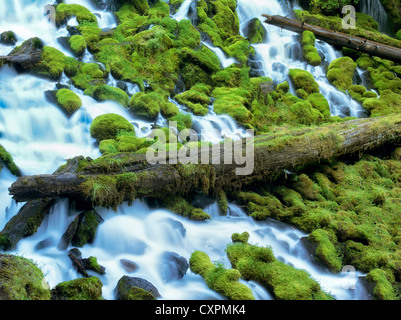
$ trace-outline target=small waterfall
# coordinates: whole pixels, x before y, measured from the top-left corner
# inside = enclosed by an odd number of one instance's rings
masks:
[[[388,16],[383,6],[380,1],[381,0],[362,0],[364,1],[360,1],[359,6],[360,12],[361,12],[370,16],[379,24],[379,31],[383,33],[390,34],[392,33],[390,29],[389,24]]]

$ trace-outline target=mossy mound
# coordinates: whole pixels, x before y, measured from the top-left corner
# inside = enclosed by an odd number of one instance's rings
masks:
[[[56,96],[57,104],[65,114],[69,117],[82,107],[82,102],[79,96],[72,91],[68,89],[61,89],[57,91]]]
[[[61,25],[66,23],[68,19],[75,16],[79,24],[88,23],[93,23],[97,24],[97,19],[95,15],[89,10],[85,7],[81,5],[75,4],[68,4],[62,3],[56,6],[56,21],[57,25]]]
[[[72,51],[75,55],[75,56],[79,57],[83,55],[87,47],[86,41],[84,37],[81,35],[73,35],[69,40],[69,44]]]
[[[289,223],[309,233],[309,240],[312,244],[311,249],[317,260],[335,272],[339,272],[345,265],[351,265],[360,270],[367,273],[375,269],[383,270],[389,283],[394,291],[398,287],[401,277],[399,266],[401,265],[399,253],[400,247],[400,232],[398,227],[400,220],[397,207],[400,202],[400,164],[396,159],[398,153],[393,153],[393,158],[381,159],[377,157],[366,155],[360,160],[348,164],[337,162],[316,167],[310,174],[303,174],[289,178],[283,186],[278,183],[267,188],[259,187],[251,191],[238,193],[237,198],[247,207],[249,214],[257,220],[262,220],[269,217]]]
[[[312,31],[304,31],[302,35],[302,39],[301,41],[303,50],[303,54],[304,58],[307,62],[313,66],[317,66],[321,64],[321,58],[315,46],[315,41],[316,39]]]
[[[127,120],[123,117],[119,115],[115,114],[107,114],[96,117],[93,121],[91,125],[90,132],[92,137],[99,141],[110,139],[114,139],[117,135],[117,134],[122,131],[135,133],[135,129],[133,125]]]
[[[279,300],[330,300],[333,298],[323,291],[315,280],[313,280],[307,272],[303,270],[296,269],[277,260],[274,256],[271,249],[267,247],[260,247],[248,244],[244,239],[240,239],[243,241],[237,241],[227,246],[227,255],[233,267],[238,270],[242,277],[246,280],[252,280],[261,284],[274,294],[275,298]],[[236,240],[236,236],[232,236]]]
[[[192,253],[189,263],[191,271],[202,276],[204,278],[206,283],[211,289],[216,291],[231,300],[254,300],[251,289],[239,282],[241,275],[239,271],[234,269],[226,269],[222,264],[213,264],[207,254],[201,251],[196,251]]]
[[[128,107],[129,101],[130,98],[126,92],[119,88],[112,87],[107,85],[100,85],[102,86],[90,87],[86,90],[85,89],[85,94],[92,96],[94,99],[100,102],[107,101],[114,101],[118,103],[124,107]]]
[[[102,289],[103,285],[98,277],[91,277],[89,278],[82,278],[68,281],[60,283],[51,291],[52,296],[52,300],[104,300],[102,296]]]
[[[209,113],[208,105],[211,103],[210,98],[210,87],[203,84],[197,84],[190,89],[182,93],[175,96],[175,98],[179,103],[184,105],[192,111],[194,115],[204,116]]]
[[[328,80],[338,89],[345,92],[353,82],[353,78],[354,74],[357,64],[349,57],[341,57],[336,59],[331,62],[328,68],[327,75]]]
[[[22,175],[21,171],[17,165],[15,163],[11,154],[1,145],[0,146],[0,171],[3,169],[4,165],[8,168],[13,175],[19,177]]]
[[[314,78],[312,74],[305,70],[299,69],[290,69],[289,72],[289,76],[294,85],[297,94],[300,98],[307,99],[308,96],[313,93],[319,93],[319,87],[318,83],[314,80]]]
[[[0,300],[50,300],[50,291],[41,270],[31,261],[25,258],[17,256],[5,254],[0,254]]]
[[[145,93],[143,92],[139,92],[132,96],[129,102],[129,107],[132,112],[138,116],[142,117],[146,119],[153,120],[159,115],[160,111],[160,105],[165,102],[164,98],[156,92]]]

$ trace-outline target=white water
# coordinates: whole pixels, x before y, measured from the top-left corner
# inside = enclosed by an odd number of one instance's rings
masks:
[[[194,223],[163,209],[153,209],[137,200],[131,208],[125,204],[119,207],[117,213],[102,209],[98,210],[105,221],[100,226],[94,243],[81,249],[83,257],[96,256],[100,264],[106,267],[106,275],[99,276],[103,283],[103,296],[107,299],[114,299],[114,289],[119,279],[126,274],[147,279],[157,287],[164,299],[221,299],[222,297],[207,287],[201,277],[188,271],[182,280],[167,281],[163,275],[168,274],[168,266],[161,263],[161,255],[167,251],[175,252],[188,260],[194,250],[204,250],[213,261],[219,261],[230,267],[224,251],[234,232],[250,232],[250,243],[265,246],[271,246],[277,258],[298,268],[307,270],[321,285],[324,290],[331,293],[338,299],[363,299],[367,296],[362,288],[343,289],[344,274],[335,275],[314,265],[299,241],[305,234],[287,225],[271,220],[259,224],[231,203],[226,216],[219,216],[216,202],[204,209],[212,216],[212,220],[205,223]],[[116,113],[125,117],[136,126],[138,136],[145,136],[151,131],[152,123],[139,120],[119,105],[110,101],[99,103],[75,89],[83,101],[83,107],[68,119],[54,106],[45,100],[44,91],[53,89],[57,83],[27,75],[16,75],[12,69],[4,66],[0,72],[0,142],[12,155],[24,174],[51,173],[67,159],[79,155],[97,158],[100,154],[89,133],[90,124],[96,116],[106,113]],[[51,288],[61,282],[79,277],[73,269],[65,251],[58,250],[57,245],[61,236],[78,213],[70,210],[66,199],[56,204],[35,235],[20,242],[14,253],[33,259],[42,269]],[[312,68],[288,54],[288,48],[297,42],[293,34],[269,27],[268,42],[255,46],[265,74],[273,78],[277,83],[287,79],[286,75],[289,67],[306,68],[313,73],[320,86],[322,92],[331,102],[333,114],[340,114],[338,105],[352,103],[345,94],[341,94],[326,81],[323,67]],[[55,30],[42,20],[42,7],[47,1],[0,0],[0,7],[7,9],[0,11],[0,31],[11,30],[17,32],[20,42],[37,35],[50,45],[69,55],[55,40],[61,35],[65,36],[65,29]],[[211,105],[209,114],[205,117],[194,117],[194,128],[198,131],[204,130],[213,133],[213,129],[225,130],[234,136],[244,136],[245,132],[228,116],[216,116]],[[265,1],[259,0],[249,1],[238,0],[238,10],[242,24],[262,13],[287,14],[276,0]],[[6,190],[15,179],[7,170],[2,170],[0,184],[0,229],[18,211],[22,204],[15,205]],[[256,283],[243,281],[253,289],[256,299],[272,299],[271,295]],[[115,22],[107,11],[92,10],[98,12],[100,27],[113,27]],[[317,43],[328,62],[340,55],[330,47],[323,43]],[[192,0],[186,0],[174,17],[178,20],[186,18]],[[135,262],[140,268],[132,274],[123,268],[121,258]],[[212,134],[203,138],[210,141],[218,141],[222,138]],[[91,8],[90,1],[65,1],[83,4]],[[37,244],[45,240],[46,246],[38,251]],[[228,66],[229,59],[221,57],[223,66]],[[129,89],[132,95],[139,89],[132,85]],[[357,107],[352,105],[350,113],[357,114]],[[115,80],[111,76],[109,84],[116,85]],[[1,45],[0,50],[11,50]],[[85,59],[92,58],[88,52]],[[25,9],[21,16],[21,8]]]

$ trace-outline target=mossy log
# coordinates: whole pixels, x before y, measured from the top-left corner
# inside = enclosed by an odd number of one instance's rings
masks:
[[[22,202],[40,198],[67,197],[84,201],[90,201],[94,204],[106,207],[115,207],[125,201],[132,201],[136,198],[171,196],[175,194],[187,194],[194,191],[201,191],[206,194],[217,194],[220,190],[239,189],[244,185],[257,181],[266,180],[272,181],[287,171],[297,172],[306,165],[317,164],[324,160],[331,160],[344,155],[359,153],[385,145],[397,143],[401,140],[401,115],[351,120],[318,127],[310,127],[287,130],[277,133],[257,136],[247,141],[239,141],[232,147],[245,149],[246,144],[253,147],[253,152],[247,152],[247,162],[254,160],[253,171],[248,175],[238,175],[237,169],[245,166],[237,164],[232,157],[232,165],[223,160],[229,145],[223,143],[213,146],[214,150],[206,148],[193,155],[193,162],[209,155],[209,164],[173,164],[169,163],[152,165],[146,160],[146,154],[122,153],[93,160],[81,158],[81,162],[74,158],[76,168],[74,172],[64,173],[59,169],[55,174],[20,177],[8,190],[16,201]]]
[[[300,21],[276,15],[271,15],[263,14],[262,16],[266,18],[265,23],[272,25],[295,32],[300,33],[307,31],[313,32],[316,38],[324,41],[333,45],[351,48],[371,55],[376,56],[394,61],[401,61],[401,49],[381,43],[363,38],[332,30],[310,24]]]

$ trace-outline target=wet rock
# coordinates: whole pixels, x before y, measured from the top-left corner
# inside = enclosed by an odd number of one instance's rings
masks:
[[[189,265],[186,259],[176,253],[172,252],[165,252],[162,256],[162,262],[161,260],[160,270],[162,277],[165,282],[169,282],[174,280],[178,280],[183,278],[187,272]]]
[[[157,288],[153,284],[146,280],[141,278],[133,277],[123,276],[119,281],[115,289],[116,299],[119,300],[155,300],[161,296]]]
[[[139,266],[134,262],[130,260],[126,259],[121,259],[120,262],[123,267],[124,268],[126,272],[130,273],[134,272],[139,269]]]
[[[21,72],[27,70],[31,69],[35,66],[41,61],[42,57],[43,50],[44,44],[41,39],[36,37],[25,41],[22,45],[15,48],[5,57],[0,57],[0,63],[11,63],[17,71]]]
[[[0,34],[0,43],[4,45],[8,45],[13,46],[17,43],[17,37],[14,32],[10,31],[5,31]]]
[[[22,239],[33,235],[42,223],[44,218],[48,215],[54,203],[54,199],[41,199],[37,200],[28,201],[13,218],[12,217],[0,233],[0,249],[4,251],[8,251],[16,247],[18,242]]]
[[[50,291],[44,279],[44,276],[42,272],[34,263],[27,259],[22,257],[5,254],[0,254],[0,300],[50,300]]]
[[[37,250],[37,251],[45,249],[54,245],[55,245],[55,240],[53,238],[49,237],[39,242],[35,245],[35,250]]]
[[[103,285],[99,278],[95,277],[91,277],[89,278],[82,278],[76,279],[69,281],[63,282],[57,285],[51,292],[51,299],[54,300],[103,300],[102,293],[102,289]]]
[[[58,247],[61,251],[67,249],[70,244],[76,247],[82,247],[86,244],[93,243],[98,227],[103,221],[102,217],[94,210],[90,210],[82,212],[78,215],[70,225],[67,230],[63,235],[59,243]]]
[[[106,271],[105,267],[101,266],[98,262],[96,257],[91,256],[88,258],[82,258],[82,254],[79,249],[75,248],[68,251],[68,255],[72,262],[72,264],[75,270],[83,276],[85,277],[89,277],[89,275],[87,271],[93,271],[101,275],[105,275]]]

